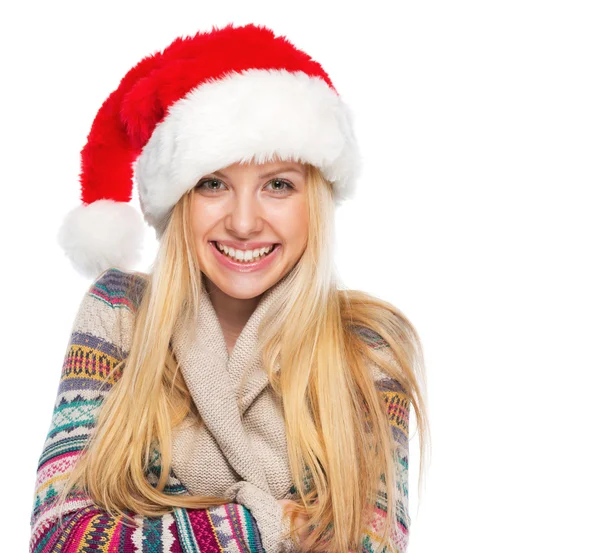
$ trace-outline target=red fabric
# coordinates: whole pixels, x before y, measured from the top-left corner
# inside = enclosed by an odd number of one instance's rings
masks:
[[[270,28],[253,24],[236,27],[231,23],[222,28],[198,33],[191,37],[178,37],[165,49],[143,59],[126,74],[115,91],[104,102],[96,116],[81,155],[81,167],[80,180],[82,188],[81,201],[86,204],[104,198],[127,202],[131,201],[132,189],[133,163],[159,123],[164,119],[169,107],[194,88],[210,80],[217,80],[232,72],[248,69],[282,69],[292,72],[301,71],[312,77],[320,77],[337,93],[329,77],[321,65],[282,36],[277,37]]]

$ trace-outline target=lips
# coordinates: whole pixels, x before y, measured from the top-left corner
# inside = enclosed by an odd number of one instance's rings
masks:
[[[209,241],[216,245],[218,243],[224,246],[242,251],[254,250],[263,248],[268,247],[279,245],[281,243],[269,242],[258,242],[240,243],[232,241],[226,240],[213,240]]]
[[[219,247],[217,241],[211,241],[211,243],[218,252],[235,263],[246,264],[250,264],[260,260],[261,259],[270,255],[275,251],[278,245],[277,243],[273,243],[268,245],[270,249],[269,253],[258,258],[248,261],[241,261],[227,254],[221,249]],[[266,245],[259,247],[250,249],[250,248],[247,249],[233,248],[239,251],[245,252],[251,252],[255,250],[259,250],[268,246]],[[227,246],[227,244],[224,245]]]
[[[235,260],[227,255],[221,252],[218,248],[215,241],[208,241],[211,246],[219,263],[226,268],[240,272],[250,272],[263,269],[269,266],[278,256],[279,252],[281,249],[281,244],[276,244],[270,253],[253,261],[240,262]]]

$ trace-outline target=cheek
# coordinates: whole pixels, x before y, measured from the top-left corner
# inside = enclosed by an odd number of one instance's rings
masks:
[[[207,204],[201,201],[200,197],[196,194],[196,198],[193,200],[191,212],[191,227],[195,238],[202,239],[209,231],[214,223],[214,216],[215,218],[214,210],[209,209]]]
[[[304,246],[308,233],[308,214],[305,202],[299,202],[283,212],[278,219],[278,229],[289,245],[300,248]]]

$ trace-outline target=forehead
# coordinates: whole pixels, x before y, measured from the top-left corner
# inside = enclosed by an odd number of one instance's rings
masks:
[[[277,172],[290,171],[302,175],[306,175],[307,167],[306,163],[289,160],[275,160],[263,163],[247,162],[237,162],[213,172],[216,174],[223,174],[243,172],[251,172],[261,176],[266,176]]]

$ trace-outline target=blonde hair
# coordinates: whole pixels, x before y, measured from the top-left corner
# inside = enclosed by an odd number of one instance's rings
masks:
[[[396,520],[397,497],[394,448],[385,406],[366,363],[369,359],[404,387],[415,414],[420,435],[419,491],[422,483],[424,457],[430,440],[425,402],[426,388],[421,341],[407,318],[393,305],[363,292],[339,289],[333,259],[334,204],[332,186],[317,168],[308,165],[307,188],[309,218],[308,241],[305,252],[293,269],[289,300],[264,317],[259,334],[265,369],[274,391],[283,399],[291,476],[301,498],[291,511],[292,523],[299,512],[306,511],[312,530],[301,551],[346,553],[360,548],[361,535],[370,514],[365,508],[374,503],[379,480],[385,476],[388,510],[384,538],[386,544]],[[159,516],[171,511],[173,507],[204,509],[229,502],[226,498],[163,494],[171,466],[172,431],[190,412],[200,419],[169,343],[178,317],[188,320],[197,314],[202,274],[191,229],[192,188],[175,206],[163,235],[151,274],[135,273],[147,282],[138,306],[129,354],[110,372],[123,371],[101,405],[95,428],[58,499],[63,503],[71,487],[82,486],[97,505],[134,523],[124,509],[145,516]],[[355,331],[355,326],[370,328],[388,343],[396,363],[388,362]],[[160,478],[155,488],[145,477],[154,449],[160,453]],[[310,491],[304,490],[307,469],[312,485]],[[273,370],[279,360],[280,371]],[[334,527],[333,538],[327,531]]]

